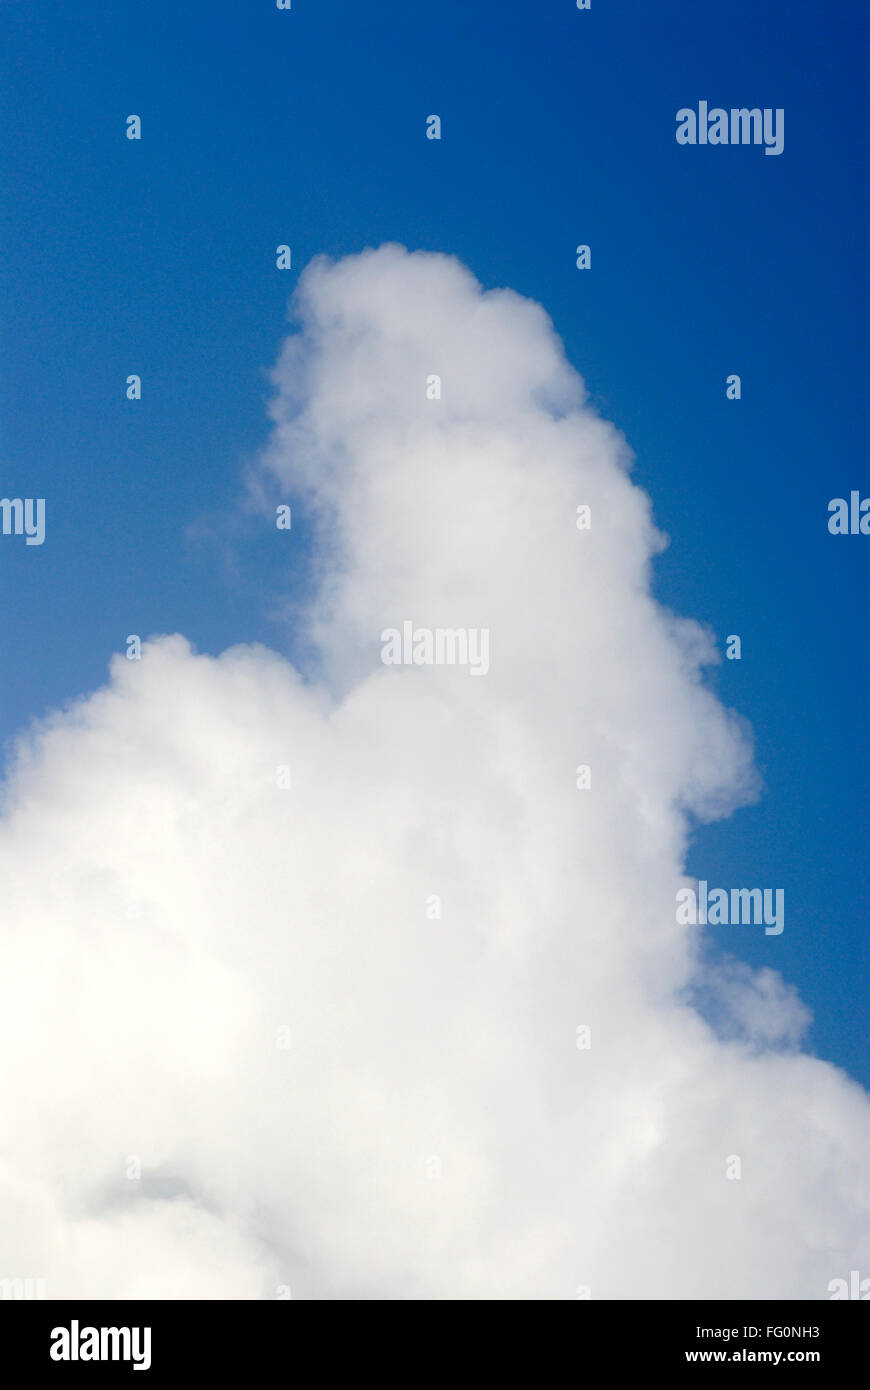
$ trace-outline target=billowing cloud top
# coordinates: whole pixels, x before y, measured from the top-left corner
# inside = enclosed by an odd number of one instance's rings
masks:
[[[317,660],[305,680],[282,657],[253,646],[205,659],[176,636],[148,642],[141,661],[113,660],[110,685],[29,734],[5,791],[0,853],[4,897],[0,1015],[6,1074],[0,1098],[1,1277],[44,1277],[52,1296],[262,1297],[489,1298],[826,1296],[829,1280],[870,1265],[862,1160],[870,1139],[868,1097],[837,1069],[794,1051],[806,1012],[776,974],[731,965],[707,977],[732,1025],[717,1033],[685,1002],[699,971],[701,930],[675,921],[690,818],[724,815],[756,792],[747,730],[702,684],[713,643],[699,626],[672,618],[650,597],[650,561],[661,544],[620,435],[592,412],[543,310],[508,291],[485,293],[457,261],[389,246],[337,263],[316,261],[302,278],[295,305],[300,324],[276,366],[273,432],[260,472],[316,516],[322,574],[306,619]],[[489,670],[478,680],[460,665],[384,665],[382,633],[405,625],[489,634]],[[591,527],[577,530],[577,507],[591,508]]]

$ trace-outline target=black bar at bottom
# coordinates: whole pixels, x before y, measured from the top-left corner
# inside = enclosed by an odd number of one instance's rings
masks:
[[[442,1311],[430,1329],[402,1326],[404,1314],[373,1342],[370,1323],[359,1326],[360,1337],[347,1342],[335,1338],[349,1318],[351,1337],[358,1315],[350,1308],[300,1301],[249,1302],[159,1301],[124,1302],[0,1300],[0,1371],[13,1364],[25,1371],[48,1371],[52,1376],[130,1374],[151,1380],[187,1373],[224,1379],[230,1374],[282,1364],[294,1376],[293,1360],[305,1346],[325,1371],[332,1368],[344,1345],[358,1372],[372,1371],[372,1359],[384,1370],[397,1369],[410,1350],[404,1332],[423,1334],[421,1364],[405,1365],[404,1374],[431,1373],[442,1358],[446,1373],[454,1373],[468,1356],[453,1341]],[[561,1341],[577,1370],[669,1372],[679,1367],[696,1374],[713,1367],[734,1371],[765,1366],[771,1370],[806,1367],[829,1376],[861,1365],[870,1325],[866,1310],[850,1302],[805,1301],[699,1302],[578,1302],[568,1311],[550,1314],[549,1332]],[[508,1347],[518,1331],[530,1351],[543,1330],[536,1317],[526,1330],[517,1326],[514,1313]],[[482,1355],[488,1342],[486,1321],[456,1328],[475,1338]],[[543,1363],[559,1344],[538,1343]]]

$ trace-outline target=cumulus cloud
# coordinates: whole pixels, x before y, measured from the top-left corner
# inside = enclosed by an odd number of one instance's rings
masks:
[[[621,435],[592,411],[543,309],[506,290],[486,293],[456,260],[390,246],[333,264],[319,259],[303,275],[294,308],[298,323],[274,371],[273,427],[255,488],[306,508],[317,526],[318,587],[304,616],[312,663],[303,674],[264,647],[235,647],[216,659],[195,654],[180,636],[153,639],[138,662],[114,658],[109,685],[28,733],[4,791],[0,859],[4,896],[0,1022],[7,1073],[0,1097],[3,1277],[45,1277],[51,1296],[274,1297],[281,1286],[302,1298],[592,1298],[825,1296],[829,1280],[870,1264],[863,1161],[870,1139],[869,1099],[844,1073],[795,1049],[806,1015],[774,971],[722,966],[712,985],[738,1027],[715,1027],[686,1002],[705,973],[699,929],[674,920],[692,819],[724,816],[758,792],[748,731],[703,683],[715,649],[703,628],[668,614],[650,596],[650,564],[662,544]],[[491,670],[476,680],[462,666],[383,665],[381,634],[410,620],[416,628],[488,629]],[[591,529],[576,529],[579,505],[591,507]],[[578,790],[577,766],[590,768],[591,787]],[[431,376],[441,377],[441,399],[426,398]]]

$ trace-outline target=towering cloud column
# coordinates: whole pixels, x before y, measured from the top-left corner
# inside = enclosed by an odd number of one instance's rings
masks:
[[[621,435],[592,411],[542,308],[508,291],[485,292],[457,261],[391,246],[306,271],[294,307],[299,322],[276,367],[272,436],[255,481],[259,496],[308,510],[316,529],[316,586],[303,617],[313,659],[304,673],[259,646],[198,657],[179,636],[145,643],[140,661],[114,660],[109,686],[28,734],[5,794],[0,850],[3,897],[0,1027],[8,1080],[0,1093],[0,1194],[6,1218],[1,1275],[45,1277],[51,1296],[471,1298],[827,1297],[830,1281],[870,1267],[863,1161],[870,1139],[867,1095],[833,1067],[796,1051],[807,1013],[775,971],[778,936],[764,938],[772,968],[700,967],[703,927],[676,921],[691,819],[723,816],[758,792],[747,730],[703,684],[715,647],[706,631],[663,610],[650,595],[650,563],[662,544]],[[411,630],[411,660],[385,664],[383,633]],[[689,1005],[696,987],[717,999],[717,1031]],[[480,652],[486,632],[486,671],[437,654]]]

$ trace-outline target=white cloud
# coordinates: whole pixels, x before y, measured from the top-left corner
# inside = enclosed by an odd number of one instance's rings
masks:
[[[649,596],[649,561],[661,544],[620,435],[590,411],[543,310],[506,291],[486,294],[456,261],[390,247],[306,271],[297,300],[303,331],[290,338],[275,373],[274,431],[258,486],[302,498],[319,518],[324,586],[309,615],[318,679],[307,681],[265,648],[234,648],[216,660],[195,655],[178,636],[148,643],[140,663],[115,658],[110,685],[30,735],[7,791],[0,846],[4,898],[0,1027],[8,1077],[0,1097],[0,1205],[6,1213],[0,1275],[46,1277],[52,1296],[271,1297],[282,1283],[297,1297],[571,1298],[582,1284],[596,1297],[825,1297],[828,1280],[870,1265],[863,1167],[870,1127],[867,1095],[835,1068],[794,1052],[803,1009],[775,974],[725,968],[716,984],[743,1038],[719,1037],[683,1002],[699,968],[698,930],[674,921],[691,815],[722,816],[756,792],[748,734],[701,683],[713,646],[700,627],[670,617]],[[458,668],[382,666],[379,633],[408,619],[418,625],[490,629],[491,672],[477,681]],[[578,504],[592,506],[592,530],[576,531]],[[592,790],[575,789],[578,764],[592,766]],[[424,382],[442,376],[443,400],[427,401]],[[742,1179],[725,1178],[730,1155],[742,1158]],[[592,1048],[576,1047],[578,1025],[592,1028]],[[143,1164],[139,1183],[124,1176],[131,1155]],[[278,766],[292,767],[292,787],[276,787]],[[442,898],[441,920],[426,916],[430,894]]]

